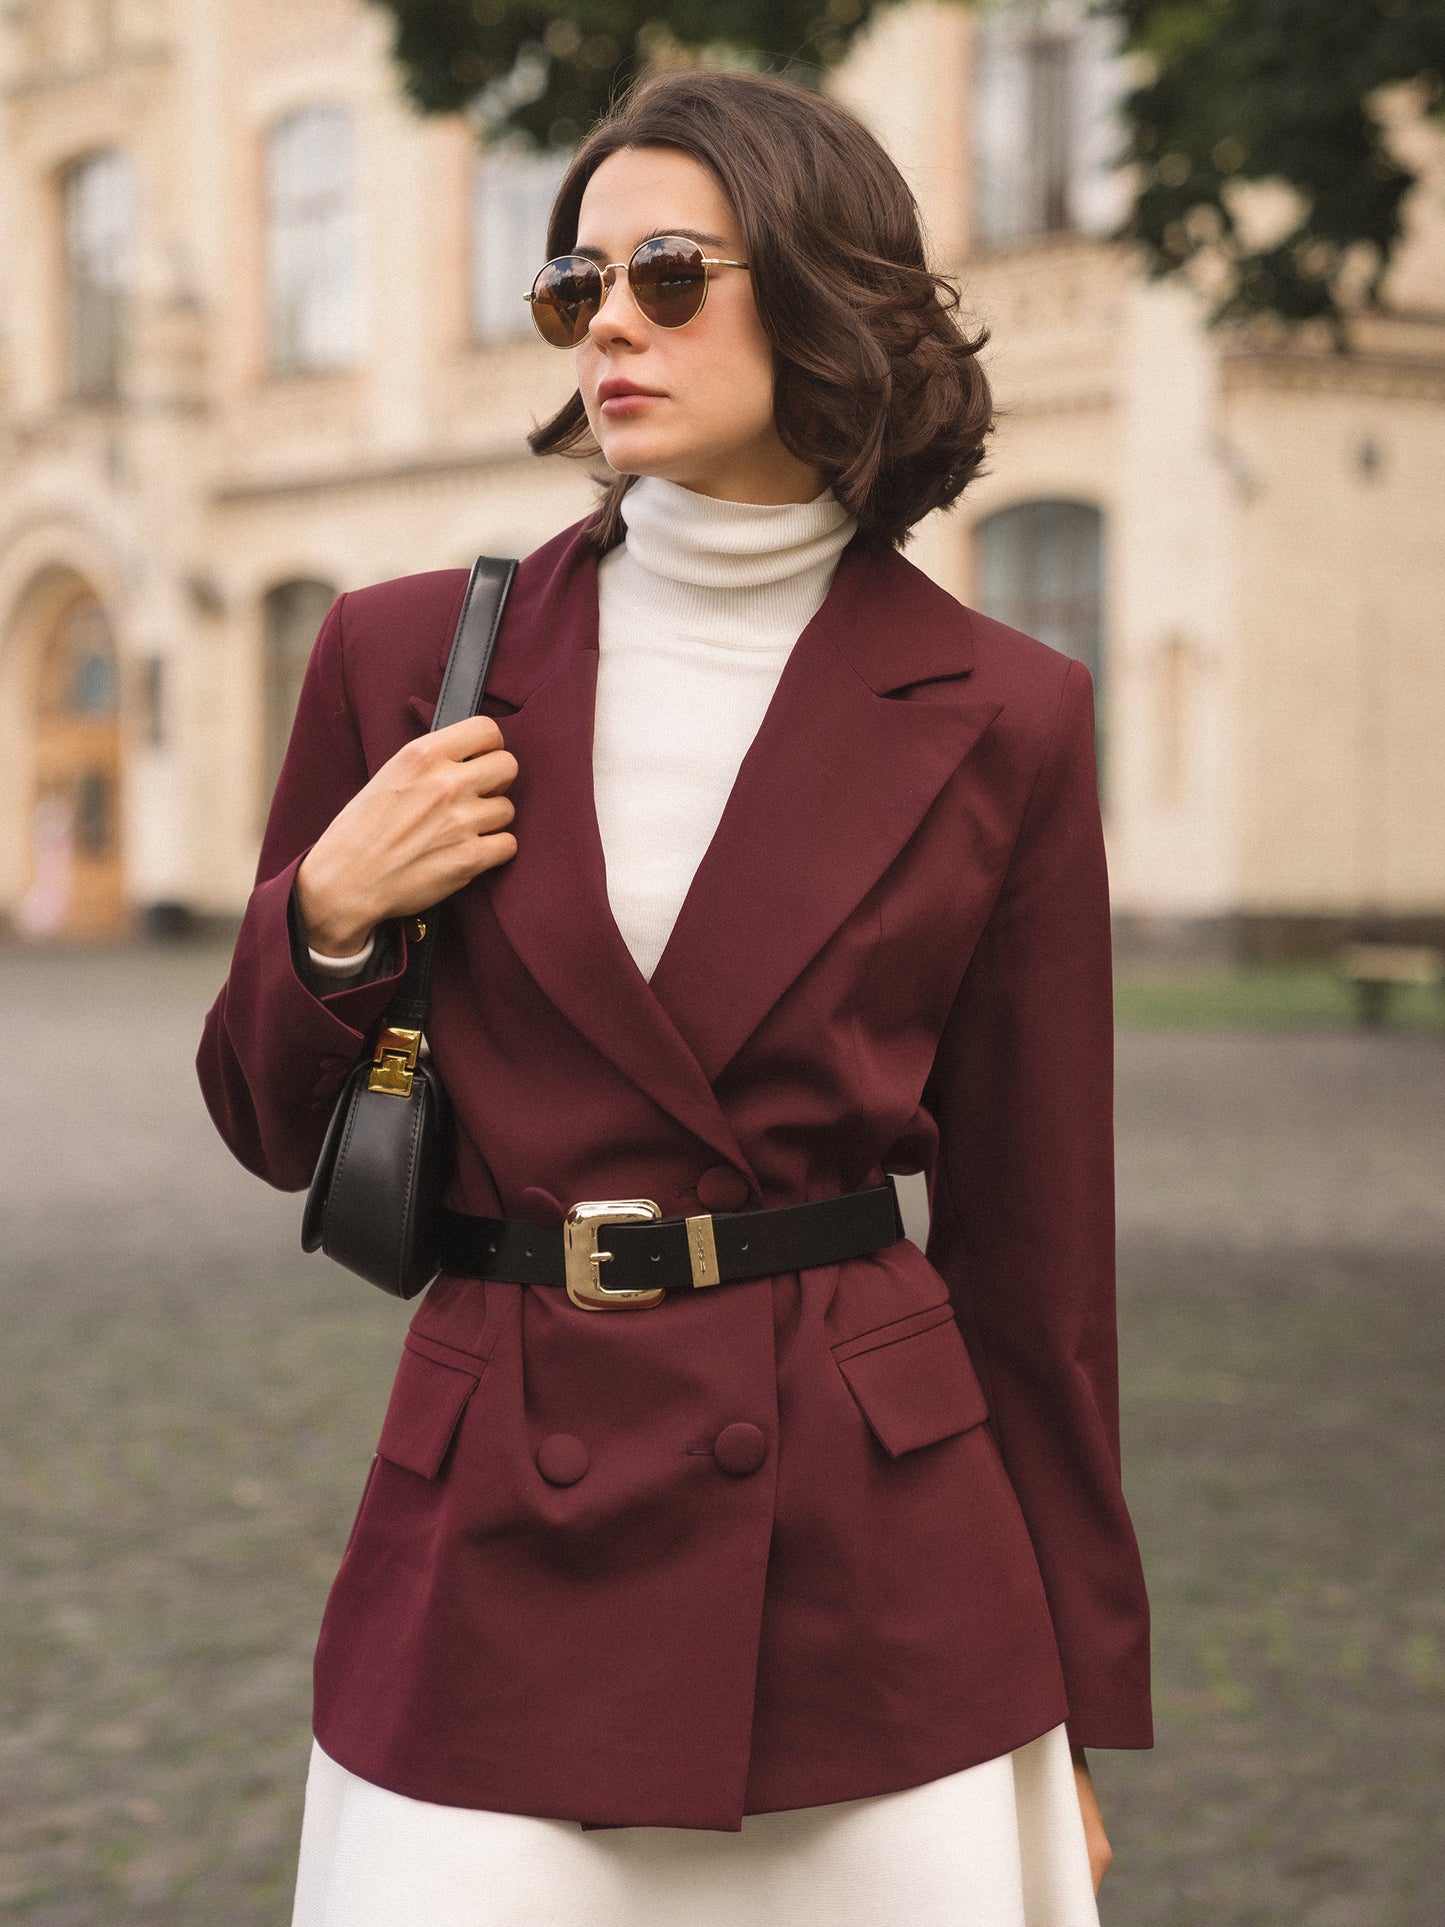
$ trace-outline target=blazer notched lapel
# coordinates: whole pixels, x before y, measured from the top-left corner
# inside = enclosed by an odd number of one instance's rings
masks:
[[[591,776],[598,656],[597,571],[592,552],[576,540],[534,572],[524,563],[500,638],[489,693],[499,697],[504,738],[517,757],[517,856],[463,892],[484,889],[503,932],[537,983],[569,1021],[663,1109],[744,1172],[754,1176],[712,1088],[723,1068],[903,847],[943,785],[998,714],[999,703],[974,697],[967,682],[972,649],[967,612],[901,558],[854,541],[841,559],[823,606],[796,643],[650,982],[642,977],[611,914]],[[932,684],[909,701],[894,693]]]
[[[968,683],[973,638],[966,609],[896,554],[855,540],[843,555],[823,605],[795,644],[762,724],[741,765],[717,830],[694,878],[650,984],[713,1083],[771,1009],[900,852],[940,790],[1001,710],[1001,703],[975,696]],[[922,686],[912,700],[893,693]]]
[[[596,561],[580,542],[564,555],[555,571],[538,583],[523,564],[499,640],[489,692],[517,710],[499,717],[506,745],[518,758],[518,775],[511,793],[516,806],[517,855],[461,894],[463,904],[474,889],[484,889],[502,931],[541,989],[576,1029],[669,1115],[751,1177],[755,1176],[696,1058],[644,980],[611,914],[594,799],[592,753],[598,658]]]

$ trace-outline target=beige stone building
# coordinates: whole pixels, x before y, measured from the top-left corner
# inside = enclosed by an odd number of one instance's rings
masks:
[[[0,16],[0,920],[33,938],[107,935],[135,921],[234,916],[249,889],[264,812],[307,648],[335,591],[412,570],[466,563],[480,548],[521,554],[586,509],[592,488],[578,467],[531,457],[523,436],[568,390],[568,361],[531,338],[524,304],[557,162],[479,150],[462,120],[419,122],[400,98],[383,12],[359,0],[29,0]],[[969,315],[988,324],[1001,417],[988,476],[919,533],[910,554],[965,598],[1086,658],[1099,681],[1102,784],[1116,905],[1133,929],[1259,948],[1290,938],[1319,942],[1360,923],[1437,933],[1445,920],[1445,178],[1435,137],[1400,120],[1431,168],[1391,290],[1394,313],[1363,331],[1358,355],[1254,348],[1205,332],[1193,295],[1145,283],[1105,234],[1121,208],[1110,115],[1121,77],[1104,31],[1069,0],[971,11],[926,0],[885,16],[835,84],[889,144],[917,189],[940,266],[959,275]]]

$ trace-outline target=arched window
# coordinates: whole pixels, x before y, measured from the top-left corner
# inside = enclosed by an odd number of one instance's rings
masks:
[[[265,799],[269,801],[284,759],[304,674],[318,630],[337,593],[333,584],[313,579],[296,579],[279,584],[266,595],[264,606],[265,687]]]
[[[352,121],[344,109],[311,106],[285,117],[270,128],[266,146],[266,245],[270,360],[280,373],[347,367],[355,358],[359,335]]]
[[[118,699],[115,649],[109,626],[100,604],[88,598],[75,603],[55,630],[42,655],[40,667],[40,712],[43,719],[70,716],[102,718],[114,715]]]
[[[111,400],[120,392],[133,280],[138,193],[134,167],[123,153],[107,150],[90,155],[69,168],[62,178],[68,386],[76,397],[88,400]]]
[[[1094,681],[1097,708],[1102,709],[1101,582],[1102,515],[1096,508],[1074,501],[1045,499],[1018,504],[987,518],[976,527],[978,600],[980,609],[1085,663]]]

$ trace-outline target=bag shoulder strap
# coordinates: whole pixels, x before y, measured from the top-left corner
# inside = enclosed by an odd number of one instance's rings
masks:
[[[485,690],[486,681],[508,594],[518,566],[514,560],[479,556],[474,564],[460,612],[431,727],[434,731],[478,713]]]
[[[431,727],[433,731],[478,713],[485,691],[486,681],[517,563],[513,560],[479,556],[474,564],[461,608]],[[383,1029],[425,1030],[437,934],[443,905],[439,903],[417,920],[424,928],[424,936],[408,935],[407,967],[382,1021]]]

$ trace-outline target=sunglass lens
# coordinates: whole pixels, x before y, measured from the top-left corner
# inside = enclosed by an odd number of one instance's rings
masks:
[[[532,288],[531,311],[535,325],[545,340],[554,346],[568,348],[576,346],[584,337],[600,306],[602,295],[601,273],[595,263],[581,256],[559,258],[546,264],[537,275]]]
[[[629,285],[639,309],[651,321],[662,327],[677,327],[696,317],[705,297],[707,272],[700,247],[679,237],[661,237],[643,244],[632,257],[629,269]]]

